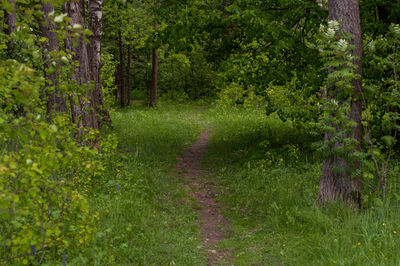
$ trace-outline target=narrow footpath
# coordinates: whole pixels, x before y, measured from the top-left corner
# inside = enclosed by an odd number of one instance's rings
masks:
[[[230,252],[218,250],[215,246],[226,236],[229,225],[228,221],[223,216],[220,212],[220,205],[216,202],[215,195],[213,192],[215,185],[212,181],[206,179],[205,176],[208,172],[201,169],[201,159],[208,149],[208,141],[211,133],[207,130],[200,134],[200,136],[197,142],[188,148],[180,158],[175,168],[179,175],[183,177],[187,182],[185,188],[188,192],[190,197],[194,199],[200,207],[199,213],[201,217],[200,225],[202,232],[203,247],[207,253],[208,265],[228,264],[229,262]]]

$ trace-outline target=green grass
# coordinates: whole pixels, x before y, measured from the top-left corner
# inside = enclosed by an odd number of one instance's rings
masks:
[[[266,117],[262,111],[224,110],[214,109],[209,117],[213,122],[214,135],[211,141],[211,149],[203,164],[216,172],[211,178],[216,179],[223,188],[220,192],[219,200],[226,206],[225,214],[232,224],[230,237],[219,245],[223,248],[234,250],[232,264],[239,265],[400,265],[400,241],[399,237],[400,225],[400,200],[393,199],[382,207],[373,207],[363,210],[358,214],[339,203],[317,209],[314,203],[318,189],[321,165],[317,156],[311,152],[309,145],[301,145],[313,138],[287,122],[283,123],[277,117]],[[391,177],[392,188],[389,194],[394,195],[399,178],[398,174]]]
[[[157,108],[150,109],[143,107],[137,107],[112,113],[113,126],[119,142],[118,153],[112,161],[113,175],[103,177],[94,181],[90,190],[92,210],[100,215],[93,241],[86,249],[69,255],[68,264],[88,265],[205,265],[205,256],[200,248],[200,232],[197,223],[197,214],[189,203],[185,201],[186,196],[181,183],[177,181],[171,173],[171,169],[177,161],[176,156],[180,154],[184,146],[194,141],[202,129],[203,125],[201,121],[202,110],[195,106],[163,104]]]
[[[210,144],[210,150],[202,162],[211,173],[209,177],[219,184],[218,200],[223,203],[225,215],[231,224],[229,237],[219,244],[220,248],[233,250],[231,264],[236,265],[400,265],[400,202],[395,196],[399,191],[398,172],[390,175],[390,200],[380,207],[374,206],[356,213],[340,203],[317,209],[314,202],[318,189],[321,165],[318,155],[312,152],[310,142],[313,138],[305,129],[297,128],[289,122],[284,123],[274,116],[266,117],[263,110],[252,110],[206,108],[194,105],[179,105],[171,103],[162,103],[160,107],[151,109],[137,106],[130,109],[113,112],[114,131],[119,142],[118,153],[110,160],[109,171],[91,183],[89,191],[93,213],[98,213],[99,220],[94,229],[93,240],[82,250],[69,250],[67,257],[68,265],[207,265],[206,255],[202,248],[196,203],[188,201],[181,182],[171,171],[184,147],[195,140],[202,130],[211,127],[213,134]]]

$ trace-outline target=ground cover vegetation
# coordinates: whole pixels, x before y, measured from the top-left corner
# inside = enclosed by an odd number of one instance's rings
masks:
[[[196,204],[185,190],[185,182],[171,172],[178,154],[204,130],[211,130],[210,150],[203,163],[216,187],[215,195],[224,204],[223,212],[231,223],[230,234],[218,246],[230,255],[222,260],[235,264],[340,265],[396,265],[400,263],[399,225],[399,90],[400,2],[391,0],[268,0],[264,1],[248,0],[233,1],[217,0],[103,0],[0,0],[0,263],[4,265],[158,264],[201,265],[207,263],[207,253],[203,248]]]
[[[297,127],[291,121],[283,122],[275,116],[266,117],[261,110],[252,111],[230,108],[226,110],[217,109],[209,111],[214,133],[210,145],[210,151],[203,162],[204,166],[215,171],[207,178],[218,181],[218,192],[220,201],[226,206],[224,213],[232,225],[230,235],[219,244],[220,248],[234,250],[231,263],[237,265],[397,265],[399,261],[398,251],[400,247],[398,234],[399,206],[398,201],[399,187],[397,182],[399,175],[397,171],[398,163],[394,164],[389,177],[391,185],[387,193],[391,197],[383,203],[379,200],[368,203],[362,211],[356,212],[341,202],[328,204],[322,209],[315,204],[315,199],[318,192],[321,173],[322,158],[309,144],[309,132]],[[367,193],[365,188],[364,197],[372,197],[375,195]]]

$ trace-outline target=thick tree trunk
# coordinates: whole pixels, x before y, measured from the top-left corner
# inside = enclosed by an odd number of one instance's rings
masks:
[[[352,181],[349,175],[346,171],[335,171],[336,168],[343,169],[348,168],[349,164],[342,158],[335,156],[335,157],[323,160],[322,175],[317,200],[318,203],[323,204],[330,201],[342,200],[351,205],[361,207],[361,180],[359,179]],[[355,63],[358,67],[355,73],[361,76],[362,72],[362,57],[361,32],[359,10],[358,0],[329,0],[328,3],[330,21],[331,20],[341,21],[341,30],[346,33],[351,33],[354,38],[352,42],[355,47],[352,53],[359,58]],[[351,137],[358,141],[357,149],[360,150],[360,146],[362,138],[361,125],[361,114],[362,110],[361,97],[361,79],[353,80],[354,90],[354,94],[351,103],[351,109],[349,114],[349,118],[357,123],[357,126],[352,129],[352,134],[344,137]],[[333,137],[333,133],[325,133],[325,141],[327,142]],[[328,96],[331,95],[335,88],[328,88]],[[360,168],[358,164],[352,167]]]
[[[83,87],[86,89],[83,93],[87,98],[73,94],[70,97],[72,117],[78,128],[92,128],[97,129],[98,125],[93,106],[92,92],[90,90],[89,82],[90,78],[89,71],[89,61],[86,44],[82,35],[76,40],[76,45],[74,45],[71,39],[67,38],[65,41],[66,49],[72,53],[72,61],[80,63],[73,75],[73,77],[76,81],[78,85]],[[85,28],[85,15],[84,0],[80,0],[77,2],[69,1],[64,4],[64,11],[71,19],[71,25],[78,24]]]
[[[128,54],[127,71],[127,105],[130,105],[130,94],[132,87],[131,67],[132,53],[132,46],[130,45],[128,45]]]
[[[11,34],[15,31],[16,27],[16,19],[17,21],[16,14],[16,7],[15,0],[8,0],[9,4],[12,6],[13,10],[10,14],[6,11],[4,15],[5,17],[5,23],[7,26],[6,33],[9,37],[9,39],[7,42],[7,52],[9,57],[12,58],[13,56],[13,40]]]
[[[125,72],[126,74],[125,63],[125,47],[121,30],[119,32],[119,49],[120,57],[119,72],[119,92],[121,108],[127,106],[127,96],[126,81],[126,77]]]
[[[49,57],[49,51],[59,51],[59,43],[57,37],[56,26],[52,20],[47,16],[54,11],[54,7],[51,2],[46,3],[42,1],[40,2],[42,9],[43,17],[39,24],[41,33],[43,37],[47,38],[48,42],[44,44],[45,69],[47,69],[52,61]],[[67,112],[67,105],[64,96],[57,88],[57,74],[55,70],[54,72],[47,75],[47,79],[46,86],[48,88],[47,99],[47,113],[50,119],[51,119],[53,112]]]
[[[158,76],[158,52],[156,48],[153,48],[152,51],[152,57],[153,55],[152,62],[152,77],[151,94],[150,92],[151,97],[150,102],[150,106],[155,107],[157,104],[157,96]],[[156,30],[158,29],[158,25],[156,21],[154,24],[154,30]]]
[[[93,97],[95,110],[98,117],[99,128],[104,124],[109,125],[111,124],[111,119],[108,110],[105,109],[101,83],[101,49],[102,27],[102,0],[88,0],[89,22],[89,28],[92,32],[92,35],[90,37],[90,43],[88,49],[90,68],[91,79],[93,82],[94,87],[93,90]]]

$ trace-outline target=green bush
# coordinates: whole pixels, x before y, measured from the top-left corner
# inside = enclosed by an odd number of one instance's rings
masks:
[[[45,75],[37,61],[41,58],[41,47],[34,45],[35,36],[28,32],[22,30],[15,33],[15,42],[30,49],[23,49],[16,59],[0,60],[0,132],[0,263],[13,265],[30,264],[39,264],[57,258],[60,262],[71,247],[81,248],[88,244],[95,229],[96,216],[89,207],[88,196],[88,184],[106,169],[103,165],[104,153],[92,148],[95,139],[100,140],[100,146],[106,152],[112,155],[112,140],[107,138],[101,139],[98,132],[88,131],[77,140],[78,131],[67,114],[53,114],[51,120],[45,109],[46,94],[53,92],[46,85]],[[72,83],[65,81],[60,83],[58,88],[65,93],[71,90]],[[69,73],[70,68],[60,64],[58,71],[62,72]],[[0,44],[0,56],[5,46]],[[64,54],[60,52],[55,58]]]

